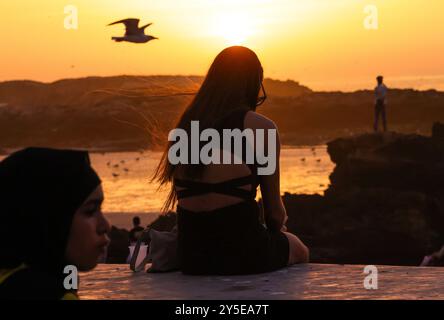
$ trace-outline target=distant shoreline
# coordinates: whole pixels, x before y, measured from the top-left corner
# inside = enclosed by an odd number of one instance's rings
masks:
[[[150,148],[144,149],[137,149],[113,147],[107,148],[94,147],[90,148],[86,147],[66,147],[66,149],[81,150],[85,150],[92,154],[118,153],[133,152],[163,152],[164,149],[155,148],[151,149]],[[325,146],[327,143],[316,143],[312,144],[286,144],[282,145],[281,149],[305,148],[309,148],[319,146],[317,147]],[[26,147],[19,147],[15,148],[8,148],[0,149],[0,156],[7,156]],[[49,148],[61,149],[64,147],[57,147],[49,146]]]

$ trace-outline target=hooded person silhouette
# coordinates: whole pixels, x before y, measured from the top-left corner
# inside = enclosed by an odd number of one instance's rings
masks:
[[[100,204],[103,199],[100,179],[91,166],[88,153],[84,151],[60,150],[41,148],[28,148],[14,153],[0,162],[0,297],[4,299],[60,299],[77,297],[76,292],[65,289],[63,281],[66,276],[63,272],[66,265],[73,265],[84,271],[95,267],[98,253],[97,246],[106,246],[109,241],[106,234],[109,230],[109,225],[100,210]],[[88,213],[84,210],[85,203],[94,195],[93,200],[98,206],[94,207],[89,204]],[[84,256],[83,260],[77,257]],[[91,228],[87,228],[88,222]]]

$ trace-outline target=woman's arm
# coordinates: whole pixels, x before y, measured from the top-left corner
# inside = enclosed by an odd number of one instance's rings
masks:
[[[280,193],[280,168],[279,164],[280,154],[280,142],[278,133],[276,130],[276,171],[271,175],[266,175],[260,176],[260,185],[264,209],[264,215],[267,227],[273,230],[287,231],[285,226],[288,218]]]
[[[269,149],[270,148],[275,146],[276,148],[275,170],[271,175],[260,175],[260,185],[263,202],[264,212],[264,216],[267,227],[272,230],[277,230],[286,231],[285,225],[288,218],[280,193],[280,143],[279,134],[276,126],[272,121],[265,117],[253,112],[249,112],[245,118],[246,126],[252,128],[253,130],[258,129],[265,129],[265,137],[267,136],[267,130],[275,130],[276,134],[276,140],[274,144],[268,145],[268,139],[265,138],[265,144],[264,146],[265,154],[270,154]]]

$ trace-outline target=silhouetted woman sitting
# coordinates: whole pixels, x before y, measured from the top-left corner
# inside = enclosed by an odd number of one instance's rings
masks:
[[[171,183],[172,187],[164,208],[166,211],[177,203],[178,223],[178,254],[182,271],[187,274],[243,274],[267,272],[297,263],[307,262],[309,254],[306,246],[293,234],[286,232],[285,224],[287,219],[286,211],[281,200],[279,176],[279,139],[277,135],[276,169],[272,175],[258,175],[259,163],[255,160],[253,164],[246,160],[247,140],[242,141],[242,162],[238,164],[171,164],[168,158],[168,150],[175,142],[170,143],[154,176],[162,185]],[[222,129],[278,129],[271,120],[255,112],[257,106],[263,103],[266,97],[263,85],[263,69],[255,53],[244,47],[236,46],[225,49],[216,57],[199,91],[180,119],[176,128],[184,129],[190,138],[191,121],[199,121],[199,129],[215,128],[220,134],[222,140]],[[265,225],[261,223],[259,206],[255,199],[257,186],[260,186],[264,207]],[[228,152],[233,161],[235,150],[219,150],[219,153]],[[269,147],[266,138],[263,147],[267,152]]]
[[[64,283],[65,277],[74,276],[71,269],[65,274],[65,266],[74,266],[80,271],[87,271],[93,269],[109,242],[107,235],[110,227],[101,210],[103,195],[100,179],[90,165],[88,152],[39,148],[29,148],[14,153],[0,162],[0,299],[78,299],[72,278]]]

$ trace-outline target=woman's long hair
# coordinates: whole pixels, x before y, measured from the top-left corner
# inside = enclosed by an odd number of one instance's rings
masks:
[[[184,129],[190,138],[191,121],[199,121],[199,129],[203,130],[207,128],[216,128],[221,122],[225,118],[233,112],[243,109],[251,110],[255,110],[258,103],[258,97],[263,79],[263,69],[257,55],[250,49],[240,46],[234,46],[225,49],[217,55],[208,72],[197,94],[181,116],[175,128]],[[169,142],[165,151],[156,170],[152,180],[159,183],[161,187],[171,183],[171,188],[167,199],[164,204],[162,211],[166,211],[174,206],[177,199],[173,179],[177,166],[170,163],[168,159],[168,151],[174,142]],[[185,170],[184,172],[188,178],[194,175],[195,170]]]

